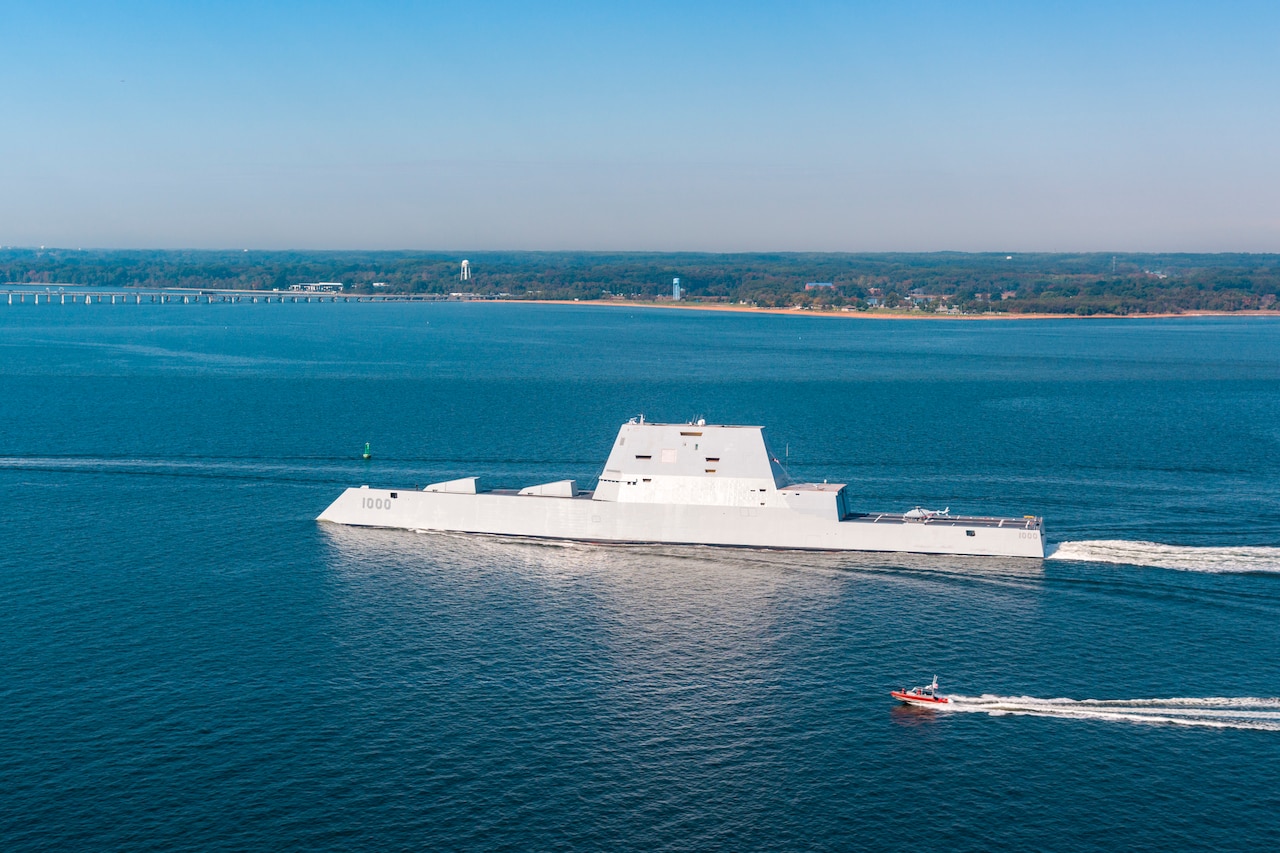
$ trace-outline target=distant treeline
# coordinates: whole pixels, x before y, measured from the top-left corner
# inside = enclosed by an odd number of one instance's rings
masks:
[[[171,287],[273,290],[311,282],[343,282],[348,292],[505,294],[516,299],[670,299],[672,279],[678,277],[689,300],[747,303],[766,307],[877,307],[974,312],[1120,314],[1153,312],[1275,310],[1280,292],[1280,254],[1155,254],[821,253],[756,254],[485,252],[467,254],[430,252],[196,251],[120,251],[49,249],[0,249],[1,282],[113,287]],[[459,265],[464,256],[471,262],[472,280],[460,281]]]

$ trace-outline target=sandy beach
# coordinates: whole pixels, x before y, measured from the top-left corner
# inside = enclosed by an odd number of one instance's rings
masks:
[[[524,303],[674,310],[687,310],[729,313],[743,313],[873,320],[984,321],[1067,319],[1076,320],[1154,319],[1223,316],[1280,317],[1280,311],[1260,310],[1238,311],[1195,311],[1172,313],[1096,314],[1090,315],[1041,313],[958,314],[877,310],[863,311],[817,310],[801,308],[766,308],[734,304],[682,302],[655,302],[604,300],[510,300]]]

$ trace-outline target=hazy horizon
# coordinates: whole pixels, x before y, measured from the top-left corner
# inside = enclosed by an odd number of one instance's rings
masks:
[[[953,250],[949,249],[864,251],[852,250],[716,250],[682,249],[672,250],[650,249],[500,248],[398,247],[372,248],[365,246],[300,247],[294,246],[247,248],[240,246],[118,246],[0,245],[0,251],[31,252],[141,253],[156,252],[164,253],[253,254],[265,255],[312,254],[356,255],[370,254],[438,256],[447,259],[501,255],[604,256],[650,256],[661,257],[687,255],[721,257],[744,256],[850,256],[855,257],[944,255],[963,256],[992,256],[1024,259],[1045,256],[1069,258],[1092,256],[1126,258],[1192,257],[1197,258],[1230,257],[1280,257],[1280,251],[1220,251],[1202,252],[1180,251],[1133,251],[1124,249],[1064,251]]]
[[[30,248],[632,252],[1280,252],[1280,159],[1273,156],[1280,115],[1271,107],[1280,77],[1275,41],[1280,8],[1259,2],[1082,4],[1048,9],[1009,3],[920,3],[888,10],[868,3],[652,4],[633,11],[573,2],[529,9],[500,1],[456,7],[387,3],[200,7],[17,3],[6,16],[12,38],[2,67],[10,127],[0,142],[0,244]]]

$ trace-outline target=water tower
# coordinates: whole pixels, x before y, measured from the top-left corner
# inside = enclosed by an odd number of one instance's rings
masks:
[[[673,278],[672,295],[673,301],[680,301],[682,294],[679,277]]]
[[[471,275],[469,260],[464,259],[461,263],[461,281],[470,281]]]

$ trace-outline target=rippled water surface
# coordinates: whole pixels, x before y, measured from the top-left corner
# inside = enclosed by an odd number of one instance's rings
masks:
[[[7,850],[673,850],[896,849],[920,841],[954,850],[1204,849],[1269,844],[1280,817],[1280,323],[1249,317],[1146,321],[895,322],[522,305],[104,305],[0,307],[0,652],[5,723],[0,749],[0,848]],[[848,482],[867,510],[949,505],[955,513],[1043,514],[1054,554],[1044,561],[555,544],[319,526],[313,519],[346,484],[406,486],[475,473],[495,487],[570,477],[593,482],[620,422],[642,411],[651,419],[765,423],[794,476]],[[947,712],[895,707],[887,692],[936,674],[958,702]]]

